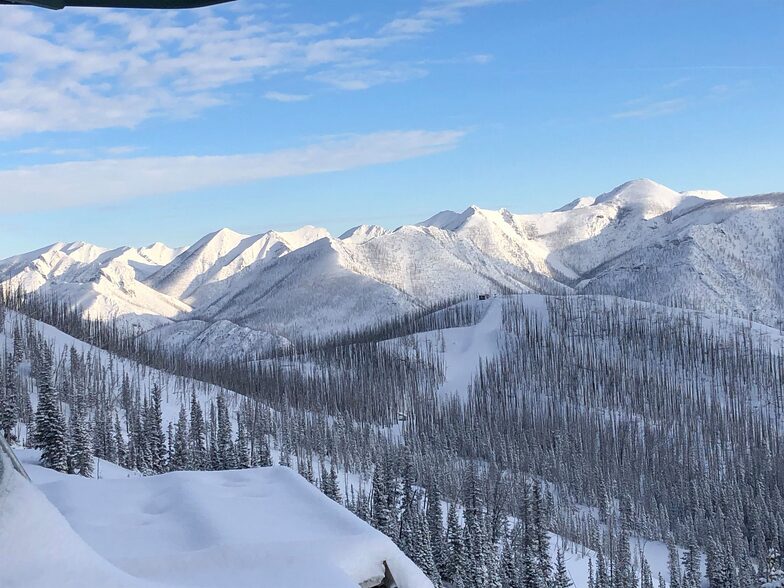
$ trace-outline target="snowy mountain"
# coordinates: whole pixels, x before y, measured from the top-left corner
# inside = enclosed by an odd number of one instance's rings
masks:
[[[703,190],[678,192],[649,180],[634,180],[596,197],[582,197],[551,213],[517,214],[504,209],[494,211],[472,206],[462,212],[444,211],[421,223],[388,231],[378,226],[360,225],[333,239],[326,230],[310,226],[291,232],[269,232],[251,236],[224,229],[206,236],[185,250],[173,250],[159,244],[143,249],[125,248],[109,251],[83,243],[59,244],[0,262],[0,276],[4,285],[44,291],[79,304],[93,316],[125,318],[145,330],[153,328],[196,352],[214,341],[220,353],[233,354],[249,349],[247,344],[227,344],[227,333],[266,344],[303,334],[360,327],[450,298],[489,293],[515,292],[616,294],[657,303],[692,306],[754,319],[778,326],[784,309],[781,244],[784,239],[784,194],[729,199],[717,192]]]
[[[180,300],[150,288],[142,281],[173,260],[181,251],[158,243],[142,248],[123,247],[111,250],[80,242],[72,243],[57,243],[48,247],[0,261],[0,272],[4,287],[12,289],[21,288],[26,291],[41,291],[77,304],[93,317],[125,317],[144,330],[163,323],[180,314],[190,312],[191,308]]]

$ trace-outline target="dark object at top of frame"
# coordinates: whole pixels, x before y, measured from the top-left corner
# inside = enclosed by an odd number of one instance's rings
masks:
[[[115,8],[154,9],[186,9],[195,8],[230,2],[234,0],[85,0],[81,1],[45,0],[0,0],[0,5],[25,5],[57,10],[69,7],[92,7]]]

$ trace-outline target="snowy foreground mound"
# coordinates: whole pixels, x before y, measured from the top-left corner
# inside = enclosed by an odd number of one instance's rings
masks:
[[[20,451],[34,486],[12,471],[6,457],[0,485],[0,582],[4,588],[66,586],[142,587],[161,586],[303,587],[355,588],[381,585],[385,575],[384,561],[400,588],[425,588],[433,585],[390,540],[329,499],[290,469],[278,467],[238,471],[173,473],[154,477],[131,477],[129,472],[108,465],[101,481],[63,475],[35,466],[35,452]]]

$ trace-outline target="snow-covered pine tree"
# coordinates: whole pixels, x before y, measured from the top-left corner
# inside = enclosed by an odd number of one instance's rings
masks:
[[[219,393],[217,400],[217,447],[218,469],[235,469],[236,463],[232,440],[232,428],[225,396]]]
[[[463,532],[458,519],[456,507],[454,503],[450,503],[448,507],[447,516],[446,543],[446,563],[444,572],[442,572],[442,576],[446,582],[450,582],[454,584],[456,580],[463,572],[461,563],[463,556]]]
[[[670,588],[684,588],[682,585],[682,575],[680,563],[680,559],[675,541],[672,535],[670,533],[667,538],[668,557],[669,581]]]
[[[607,563],[601,543],[597,549],[596,562],[596,571],[595,584],[596,588],[611,588],[611,578]]]
[[[268,437],[264,435],[258,440],[258,467],[268,467],[272,466],[271,450]],[[312,477],[312,471],[311,473],[311,479]]]
[[[627,522],[622,522],[621,529],[616,548],[616,553],[613,570],[613,588],[635,588],[636,582],[635,574],[632,568],[631,553],[629,542],[629,536],[626,527]]]
[[[237,412],[237,440],[235,445],[236,463],[236,468],[243,469],[250,467],[251,463],[246,428],[241,413]]]
[[[149,407],[146,416],[145,428],[147,443],[150,451],[151,459],[150,467],[154,473],[163,473],[166,468],[166,442],[163,430],[163,425],[161,401],[161,389],[158,384],[154,384],[152,389]]]
[[[517,557],[511,542],[508,532],[504,533],[501,555],[500,570],[500,577],[502,585],[506,588],[522,588],[519,571],[517,563]]]
[[[564,553],[563,549],[559,548],[556,553],[556,558],[552,588],[569,588],[573,586],[573,584],[566,568],[564,558]]]
[[[392,521],[389,510],[389,500],[383,466],[378,463],[374,469],[372,480],[371,503],[371,523],[373,527],[388,535],[393,536],[397,535],[396,521]]]
[[[93,450],[92,437],[88,424],[86,410],[82,398],[78,397],[75,403],[71,406],[70,427],[70,468],[72,472],[85,477],[92,477],[94,472]]]
[[[432,554],[440,575],[445,571],[447,561],[445,543],[444,530],[443,511],[441,501],[441,495],[436,476],[432,476],[426,491],[426,499],[427,503],[426,514]]]
[[[171,461],[171,469],[175,471],[179,471],[187,469],[192,457],[189,455],[188,432],[188,422],[187,413],[184,405],[181,405],[177,423],[175,428]]]
[[[126,443],[122,431],[119,417],[115,412],[114,425],[114,431],[115,445],[117,453],[117,463],[123,467],[131,469],[132,465],[130,462]]]
[[[66,429],[64,418],[60,410],[57,395],[51,383],[51,355],[47,352],[41,360],[38,376],[38,405],[35,421],[35,446],[42,450],[41,459],[41,465],[65,473],[68,469],[68,451]]]
[[[693,535],[691,535],[688,544],[688,549],[683,555],[682,559],[684,570],[681,583],[681,588],[700,588],[702,574],[701,571],[701,554],[699,548]]]
[[[206,440],[204,421],[204,416],[196,395],[195,391],[192,391],[190,405],[190,422],[188,439],[189,443],[189,469],[194,470],[202,470],[207,469],[208,461],[208,457],[205,444]]]
[[[17,407],[18,403],[17,394],[17,388],[18,374],[16,365],[11,354],[4,353],[5,362],[4,369],[4,382],[3,393],[0,398],[0,431],[5,437],[10,442],[13,431],[17,423]]]

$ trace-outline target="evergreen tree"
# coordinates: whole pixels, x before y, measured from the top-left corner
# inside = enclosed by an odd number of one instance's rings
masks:
[[[39,371],[38,380],[38,405],[35,422],[35,446],[42,450],[41,459],[41,465],[62,472],[68,472],[68,452],[65,422],[56,397],[56,393],[51,384],[51,357],[45,357]]]
[[[200,405],[197,398],[194,390],[191,395],[190,420],[189,433],[188,437],[189,443],[189,469],[196,470],[203,470],[207,468],[209,462],[206,447],[206,437],[204,427],[204,416]]]
[[[613,573],[613,584],[614,588],[635,588],[636,581],[634,572],[632,568],[631,555],[628,533],[626,529],[627,522],[625,520],[622,524],[620,535],[618,539],[617,551]]]
[[[640,588],[654,588],[654,584],[653,580],[652,573],[649,563],[641,549],[640,558],[641,562],[640,566]]]
[[[0,430],[7,441],[11,440],[13,430],[16,426],[17,422],[17,384],[18,376],[16,367],[12,355],[6,353],[5,358],[5,369],[4,394],[0,400]]]
[[[130,469],[132,468],[132,464],[130,462],[126,443],[122,433],[119,416],[115,414],[114,425],[114,430],[115,444],[117,452],[117,463],[123,467]]]
[[[611,579],[604,553],[601,545],[598,546],[596,560],[596,577],[595,582],[596,588],[611,588]]]
[[[701,556],[699,548],[693,535],[691,535],[689,541],[688,549],[684,554],[682,559],[685,571],[682,578],[681,588],[700,588],[701,578]]]
[[[153,384],[150,402],[146,416],[145,427],[146,438],[150,456],[150,460],[149,465],[153,473],[164,473],[166,465],[166,442],[163,430],[161,400],[161,389],[157,384]]]
[[[567,570],[565,566],[564,553],[562,549],[558,549],[556,555],[556,560],[552,588],[569,588],[573,586]]]
[[[505,534],[502,550],[500,568],[501,583],[506,588],[522,588],[519,575],[516,558],[512,544],[507,534]]]
[[[177,424],[175,429],[171,461],[171,470],[179,471],[187,469],[191,459],[188,449],[189,443],[187,413],[184,405],[181,405]]]
[[[70,455],[71,471],[85,477],[92,477],[94,468],[92,439],[87,422],[86,411],[80,398],[71,409],[70,428],[71,441],[70,448]]]
[[[434,559],[431,547],[431,542],[427,522],[425,517],[418,513],[414,520],[414,534],[413,549],[414,553],[413,560],[425,574],[432,581],[434,588],[441,588],[442,584],[441,578]]]
[[[23,361],[24,355],[24,344],[20,329],[18,323],[14,326],[13,337],[13,362],[16,367]]]
[[[444,526],[443,513],[441,501],[441,496],[438,485],[437,479],[433,477],[428,485],[426,494],[427,506],[426,515],[433,557],[440,574],[444,573],[447,563],[447,554],[445,544]]]
[[[259,440],[258,459],[258,463],[259,467],[269,467],[273,465],[272,463],[271,450],[269,443],[269,440],[266,435],[262,435],[262,436]],[[311,466],[312,469],[312,463]]]
[[[450,503],[447,513],[446,554],[446,560],[445,571],[441,574],[445,581],[455,583],[458,577],[462,575],[463,570],[462,566],[463,554],[463,532],[458,520],[457,511],[454,503]]]
[[[239,412],[237,415],[237,439],[235,451],[236,457],[236,467],[243,469],[250,467],[251,463],[245,426]]]
[[[673,537],[670,533],[667,538],[668,558],[668,566],[670,579],[669,588],[686,588],[682,585],[681,578],[681,573],[680,560],[675,542]]]
[[[371,505],[371,523],[373,527],[386,534],[392,536],[396,536],[395,521],[391,520],[389,509],[389,500],[385,478],[382,466],[376,465],[373,475],[372,482]]]
[[[218,464],[217,469],[234,469],[236,466],[236,459],[233,451],[232,436],[232,429],[226,400],[223,394],[219,394],[217,400],[217,423],[218,428],[217,435],[217,452]]]

